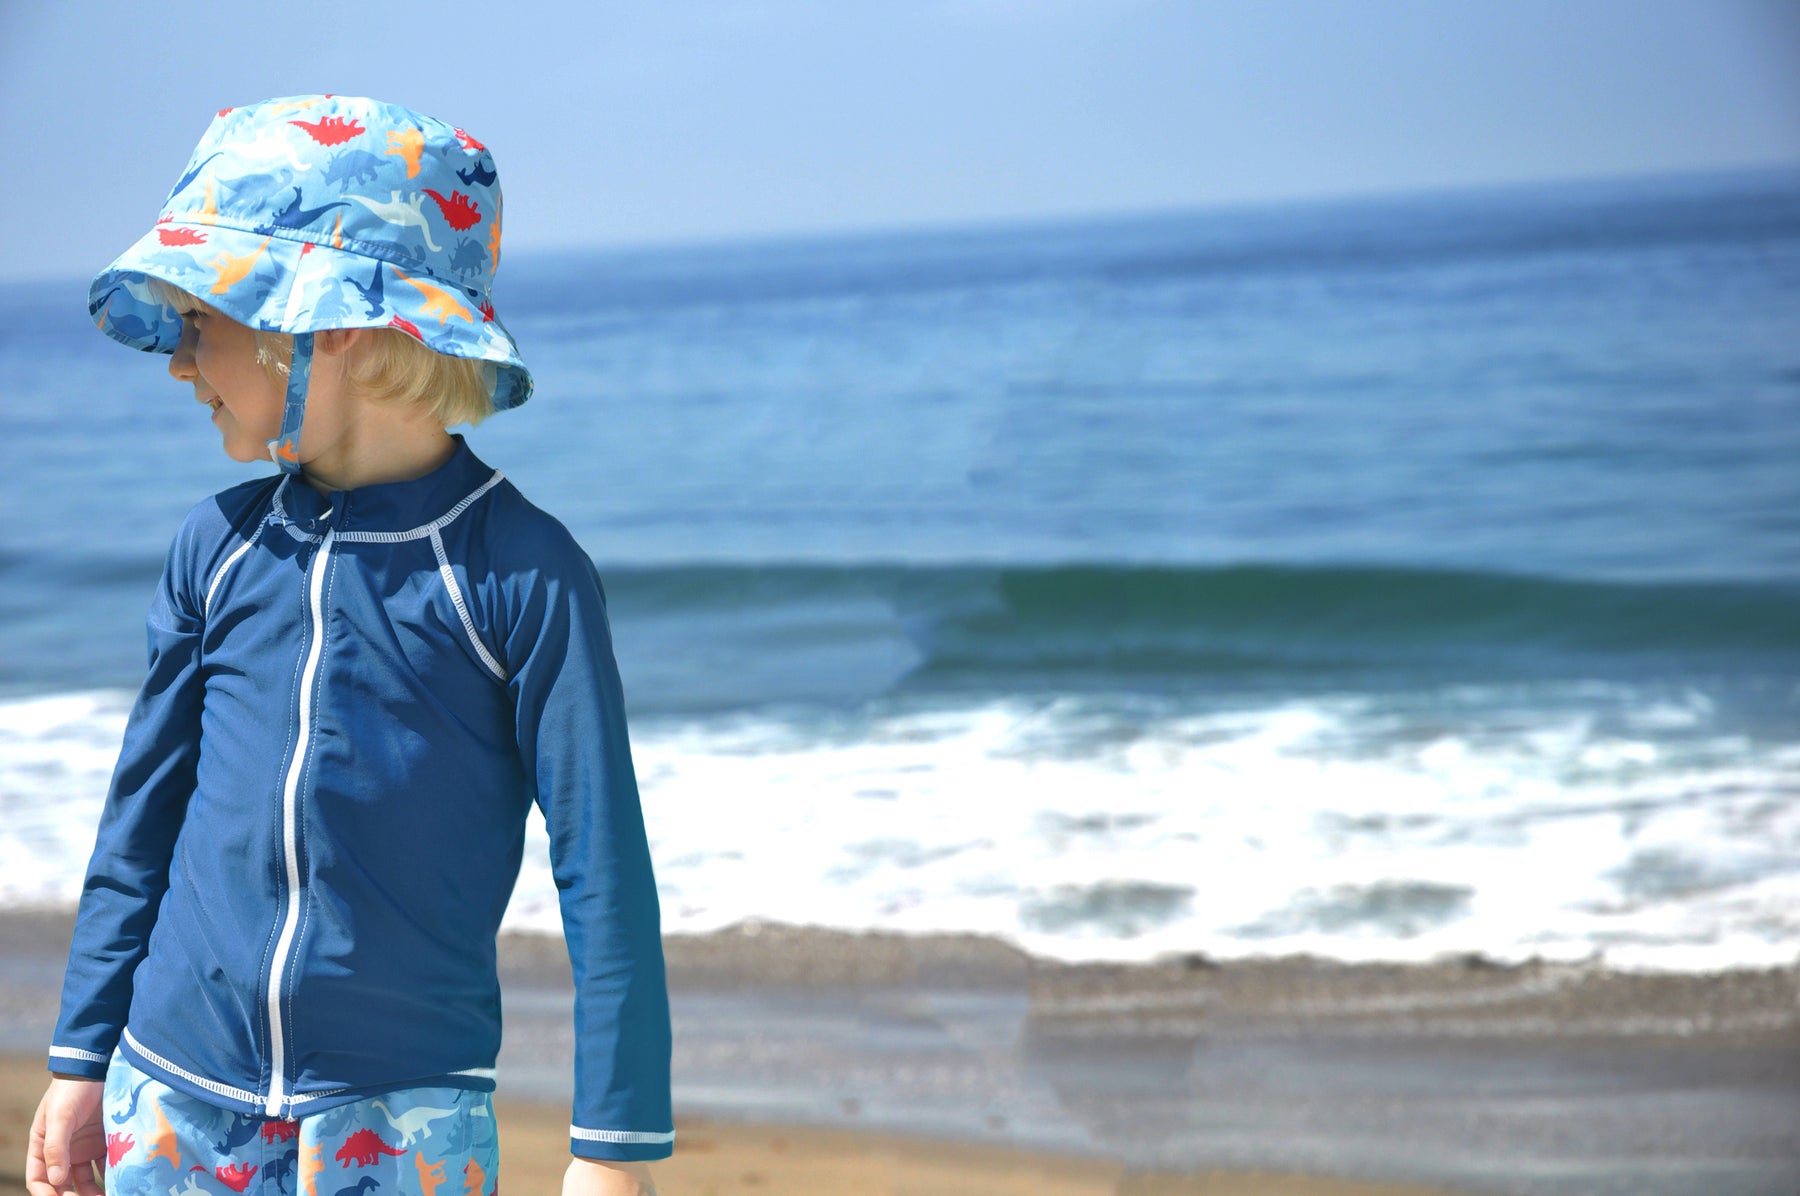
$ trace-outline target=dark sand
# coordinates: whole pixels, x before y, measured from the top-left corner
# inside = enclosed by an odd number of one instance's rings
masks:
[[[1414,966],[1344,965],[1304,959],[1217,964],[1198,958],[1144,966],[1069,966],[1034,960],[990,939],[846,934],[778,927],[746,927],[710,936],[667,940],[676,1033],[677,1156],[656,1168],[663,1192],[1172,1193],[1399,1193],[1406,1184],[1474,1193],[1742,1196],[1800,1192],[1800,967],[1705,976],[1622,975],[1583,965],[1494,966],[1475,959]],[[571,1040],[567,970],[559,941],[511,936],[502,942],[508,1040],[499,1064],[509,1188],[548,1189],[563,1165]],[[5,1052],[0,1187],[12,1176],[54,1010],[69,918],[0,917],[0,1052]]]

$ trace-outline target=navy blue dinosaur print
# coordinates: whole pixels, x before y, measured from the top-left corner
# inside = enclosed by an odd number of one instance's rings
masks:
[[[383,163],[380,157],[363,150],[348,150],[334,156],[327,167],[324,177],[326,182],[339,184],[340,191],[344,191],[352,180],[371,182],[376,178]]]
[[[339,1190],[335,1196],[361,1196],[366,1190],[381,1186],[378,1181],[372,1176],[364,1175],[353,1185]]]
[[[353,277],[347,280],[361,295],[369,309],[366,315],[371,318],[379,316],[384,309],[384,296],[383,267],[378,262],[374,267],[370,283],[366,286],[357,282]]]
[[[485,268],[487,261],[486,250],[481,242],[471,239],[462,239],[457,244],[451,258],[451,266],[457,273],[465,275],[477,273]]]
[[[226,1129],[224,1137],[218,1142],[215,1148],[218,1153],[229,1156],[236,1148],[250,1141],[258,1135],[260,1128],[260,1121],[256,1118],[243,1114],[233,1114],[234,1122]]]
[[[171,195],[178,194],[191,184],[207,164],[219,156],[224,151],[217,151],[203,159],[186,172],[171,190]]]
[[[491,161],[484,157],[478,160],[469,171],[459,170],[455,172],[466,186],[492,186],[496,181],[497,175]]]
[[[296,1155],[291,1152],[278,1154],[268,1157],[263,1167],[262,1174],[265,1181],[273,1179],[279,1192],[288,1193],[287,1179],[294,1173]]]
[[[135,1087],[131,1093],[129,1106],[122,1112],[115,1112],[112,1116],[115,1124],[123,1124],[131,1118],[135,1116],[141,1093],[151,1080],[146,1079]]]
[[[312,225],[322,214],[334,208],[349,207],[346,201],[338,201],[310,209],[300,209],[301,189],[295,186],[293,199],[271,217],[271,222],[274,226],[297,229]]]

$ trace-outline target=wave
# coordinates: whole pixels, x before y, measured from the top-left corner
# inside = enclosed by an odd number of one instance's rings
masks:
[[[1037,566],[708,566],[602,570],[620,618],[639,612],[659,618],[739,613],[753,624],[772,607],[788,608],[784,624],[803,627],[809,610],[822,626],[834,621],[827,612],[874,602],[889,613],[917,656],[913,679],[1062,672],[1144,675],[1338,674],[1417,670],[1542,675],[1574,667],[1717,667],[1733,671],[1793,670],[1800,662],[1800,583],[1777,581],[1614,582],[1396,566],[1252,564],[1190,567],[1074,564]]]
[[[650,698],[664,689],[674,706],[782,695],[855,698],[898,688],[950,690],[1227,683],[1254,688],[1306,688],[1313,683],[1660,675],[1800,676],[1800,580],[1630,582],[1550,577],[1491,571],[1365,564],[1132,565],[1128,564],[716,564],[637,566],[599,564],[622,651],[640,658]],[[48,672],[43,681],[113,684],[135,680],[137,630],[159,562],[124,558],[0,563],[12,672]],[[701,658],[729,661],[742,693],[718,669],[701,669]],[[118,629],[118,644],[95,639],[95,624]]]

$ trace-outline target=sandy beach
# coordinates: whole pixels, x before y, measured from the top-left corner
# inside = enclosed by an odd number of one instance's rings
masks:
[[[1197,957],[1149,965],[1062,965],[1029,958],[996,941],[971,937],[906,938],[755,925],[667,942],[676,1033],[677,1154],[656,1169],[665,1193],[1242,1193],[1248,1196],[1424,1193],[1792,1194],[1800,1177],[1800,968],[1710,975],[1623,975],[1584,965],[1498,966],[1476,958],[1425,965],[1346,965],[1303,959],[1220,963]],[[507,1029],[500,1065],[502,1142],[509,1190],[551,1191],[565,1161],[569,988],[559,942],[512,936],[502,941]],[[24,1133],[41,1087],[40,1049],[51,1025],[69,919],[62,914],[0,919],[6,946],[0,953],[0,1183],[17,1186]]]

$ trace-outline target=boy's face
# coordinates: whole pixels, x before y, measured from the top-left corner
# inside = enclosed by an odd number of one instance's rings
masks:
[[[215,311],[202,309],[183,315],[183,336],[172,356],[168,370],[175,379],[193,384],[195,400],[212,407],[212,420],[222,435],[224,451],[235,460],[246,462],[268,459],[268,441],[278,436],[285,403],[285,387],[272,380],[258,359],[255,335],[251,329]]]

